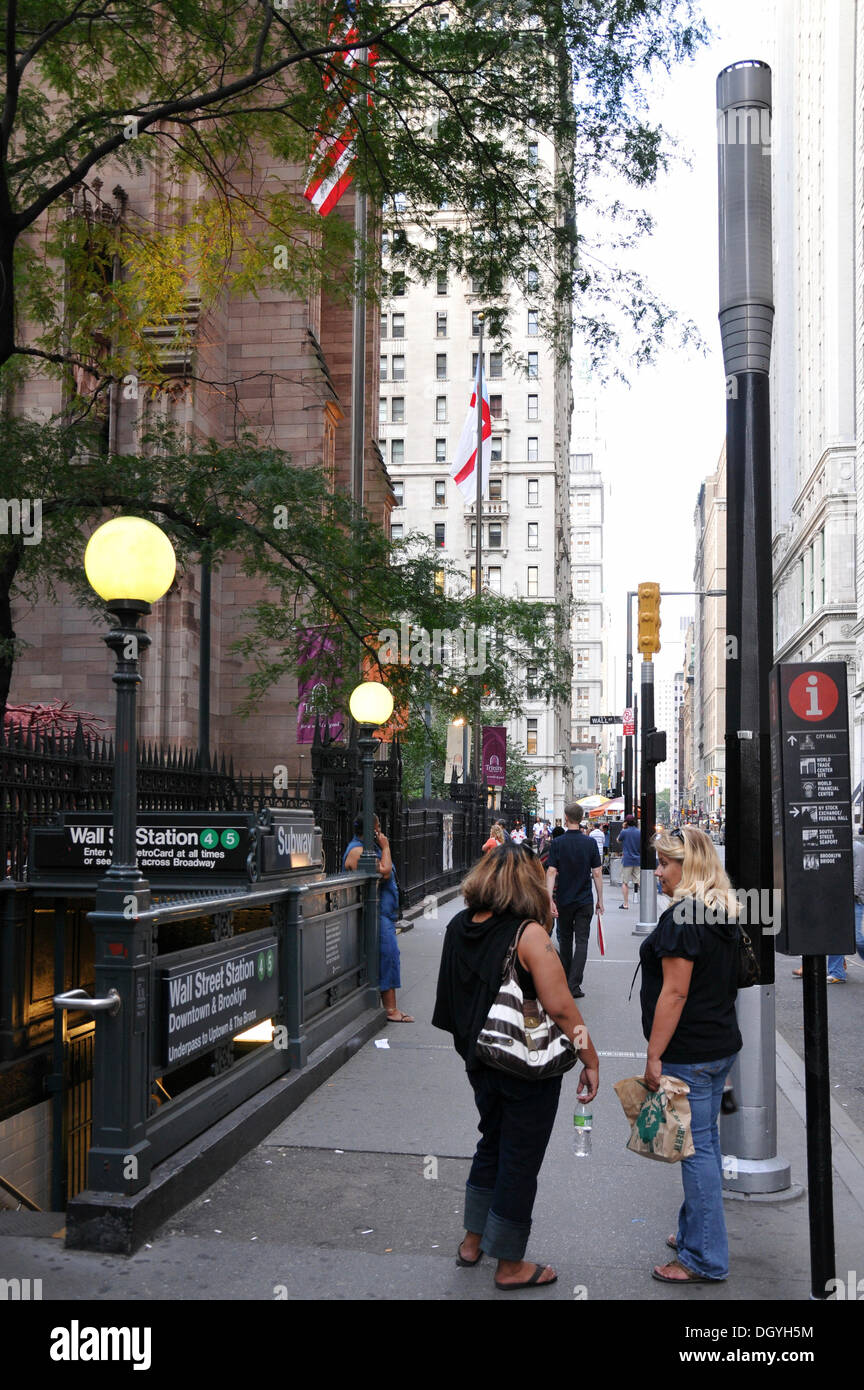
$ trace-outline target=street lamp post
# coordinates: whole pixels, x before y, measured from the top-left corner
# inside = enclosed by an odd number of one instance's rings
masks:
[[[387,723],[393,712],[393,697],[387,688],[378,681],[362,682],[353,690],[349,702],[350,713],[362,730],[358,740],[362,771],[362,799],[363,847],[357,866],[358,871],[369,875],[364,906],[364,950],[367,972],[367,994],[372,1007],[379,1005],[378,860],[374,850],[374,751],[376,743],[372,730]]]
[[[84,561],[88,580],[118,622],[104,639],[116,656],[117,666],[112,678],[117,690],[114,781],[112,804],[112,861],[97,887],[95,906],[88,919],[93,927],[95,1001],[100,1005],[113,994],[116,998],[115,1008],[96,1011],[92,1138],[89,1154],[88,1187],[100,1191],[133,1193],[148,1184],[150,1172],[150,1146],[146,1136],[149,1090],[151,929],[140,926],[140,914],[150,908],[150,889],[136,862],[136,712],[139,653],[150,645],[150,638],[137,625],[169,588],[175,575],[175,556],[170,541],[158,527],[139,517],[118,517],[97,529],[87,545]]]

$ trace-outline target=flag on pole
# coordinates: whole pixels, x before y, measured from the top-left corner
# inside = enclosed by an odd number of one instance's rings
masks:
[[[324,92],[332,95],[332,104],[326,107],[316,133],[317,139],[312,153],[304,196],[322,217],[326,217],[339,201],[353,179],[357,155],[358,124],[352,100],[358,85],[354,72],[365,60],[369,83],[374,82],[374,68],[378,57],[375,49],[346,48],[339,50],[328,59],[322,78]],[[360,36],[356,21],[356,0],[346,0],[346,16],[332,19],[327,38],[332,43],[356,44]],[[371,94],[367,92],[367,106],[371,109],[373,104]]]
[[[481,495],[486,491],[491,457],[491,414],[487,383],[482,371],[482,360],[478,354],[477,373],[469,407],[459,440],[450,473],[467,502],[475,502],[477,498],[477,390],[482,390],[482,420]]]

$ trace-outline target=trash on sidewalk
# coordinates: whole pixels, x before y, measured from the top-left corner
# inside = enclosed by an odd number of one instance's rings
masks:
[[[375,1039],[375,1047],[382,1049],[389,1049],[390,1045],[389,1040],[385,1039]]]

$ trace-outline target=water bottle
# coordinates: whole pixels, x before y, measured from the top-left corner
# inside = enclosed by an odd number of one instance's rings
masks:
[[[592,1111],[586,1105],[580,1104],[574,1112],[573,1121],[573,1152],[576,1157],[587,1157],[591,1155]]]

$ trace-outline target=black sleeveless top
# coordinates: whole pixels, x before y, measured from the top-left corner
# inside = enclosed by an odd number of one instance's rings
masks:
[[[523,919],[511,914],[495,914],[481,923],[472,921],[472,910],[465,909],[451,920],[447,927],[440,965],[435,1007],[432,1020],[433,1025],[452,1034],[457,1052],[464,1058],[469,1069],[478,1065],[474,1053],[477,1038],[501,985],[504,960]],[[519,963],[517,954],[516,963],[517,978],[526,998],[536,998],[536,989],[531,974]]]

